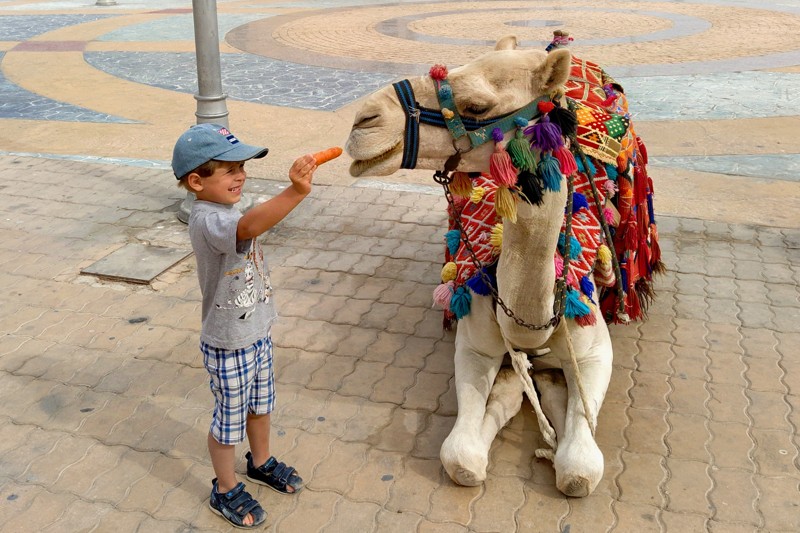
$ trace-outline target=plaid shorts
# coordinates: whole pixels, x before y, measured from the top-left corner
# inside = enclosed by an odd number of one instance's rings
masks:
[[[271,413],[274,406],[275,397],[272,358],[273,352],[271,338],[268,336],[245,348],[233,350],[220,349],[201,342],[201,350],[204,356],[204,365],[210,376],[210,388],[215,398],[215,403],[210,431],[213,437],[221,444],[234,445],[242,442],[246,434],[246,422],[248,413],[259,415]]]

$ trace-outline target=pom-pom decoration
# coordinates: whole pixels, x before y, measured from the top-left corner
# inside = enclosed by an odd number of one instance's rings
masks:
[[[589,205],[586,196],[581,193],[577,192],[573,192],[573,199],[572,212],[577,213],[580,209],[587,208],[588,210]]]
[[[543,181],[538,175],[523,169],[518,176],[518,186],[521,194],[526,201],[532,205],[541,205],[543,200],[544,188]]]
[[[570,236],[570,250],[569,259],[573,260],[578,258],[582,250],[581,244],[580,243],[575,236]],[[563,256],[565,251],[565,237],[564,233],[560,233],[558,240],[558,249],[559,253]]]
[[[442,108],[441,112],[443,117],[447,120],[452,119],[454,116],[454,112],[447,108]]]
[[[433,297],[434,305],[437,306],[446,311],[450,311],[450,305],[454,289],[454,281],[448,281],[437,286],[433,293]]]
[[[467,287],[473,292],[478,295],[485,296],[491,294],[493,286],[496,286],[496,281],[493,276],[489,273],[485,267],[482,268],[466,282]]]
[[[605,265],[611,265],[612,255],[611,251],[606,244],[602,244],[599,248],[597,254],[598,259]]]
[[[493,226],[491,233],[490,240],[491,244],[498,254],[502,248],[503,238],[503,223],[498,223]]]
[[[455,172],[451,175],[453,179],[449,187],[453,195],[464,197],[470,197],[473,188],[471,180],[468,173],[462,172]]]
[[[574,137],[576,135],[578,122],[577,116],[574,111],[563,107],[555,107],[548,115],[550,121],[558,126],[563,136],[570,138]]]
[[[502,130],[495,128],[492,131],[492,136],[495,141],[495,149],[490,158],[490,174],[494,180],[501,188],[513,187],[517,181],[517,170],[513,164],[510,156],[501,143],[504,136]]]
[[[537,166],[537,174],[542,180],[546,189],[556,192],[560,190],[561,186],[562,176],[559,165],[558,160],[549,154],[543,154]]]
[[[561,146],[554,151],[553,154],[559,162],[559,166],[562,174],[566,176],[570,176],[577,171],[577,166],[575,158],[569,150],[565,146]]]
[[[525,171],[534,172],[536,167],[536,160],[534,155],[531,151],[529,141],[524,137],[524,133],[521,129],[517,129],[513,138],[508,141],[506,149],[514,166],[521,171]]]
[[[450,310],[458,320],[469,314],[472,296],[468,289],[464,286],[460,286],[455,289],[450,301]]]
[[[562,133],[558,125],[552,123],[547,115],[544,115],[539,122],[528,127],[524,131],[525,135],[531,135],[531,146],[542,151],[552,151],[563,145]]]
[[[455,256],[457,252],[461,239],[461,234],[459,230],[455,229],[445,232],[445,240],[448,251],[451,256]]]
[[[496,190],[495,197],[495,208],[499,216],[505,219],[509,219],[511,222],[515,223],[517,219],[517,214],[516,197],[506,188],[500,187]]]
[[[537,104],[538,109],[541,114],[545,115],[551,111],[556,107],[553,103],[554,102],[546,101],[542,101]]]
[[[448,75],[448,70],[446,66],[441,64],[435,64],[430,68],[429,73],[430,77],[435,80],[440,81],[446,79]]]
[[[565,309],[564,313],[566,317],[571,318],[581,317],[590,314],[591,310],[587,304],[582,300],[577,290],[568,287],[567,292]]]
[[[456,263],[451,261],[446,263],[443,267],[441,273],[441,279],[443,283],[455,280],[457,275],[457,268]]]
[[[480,202],[483,197],[485,193],[485,189],[482,187],[473,187],[470,197],[470,201],[476,204]]]

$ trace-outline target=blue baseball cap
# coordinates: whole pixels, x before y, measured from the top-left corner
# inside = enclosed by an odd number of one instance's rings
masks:
[[[192,126],[178,138],[173,151],[172,168],[177,179],[179,179],[210,160],[227,161],[233,162],[265,157],[269,149],[245,144],[239,141],[225,126],[209,123],[204,123]]]

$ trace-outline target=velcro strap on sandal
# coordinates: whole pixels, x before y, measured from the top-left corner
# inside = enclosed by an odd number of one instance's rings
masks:
[[[282,462],[280,462],[274,467],[273,474],[283,485],[287,485],[289,479],[295,470],[293,467],[289,466]]]
[[[240,482],[236,487],[224,495],[222,498],[224,505],[229,511],[243,518],[259,505],[257,501],[253,499],[251,495],[243,489],[246,487]]]

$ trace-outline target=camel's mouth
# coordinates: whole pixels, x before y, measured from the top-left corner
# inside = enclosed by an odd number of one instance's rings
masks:
[[[353,162],[350,167],[350,174],[355,177],[366,176],[364,175],[382,176],[391,174],[399,169],[402,156],[402,143],[401,141],[388,150],[374,157],[367,159],[363,159],[353,158]]]

